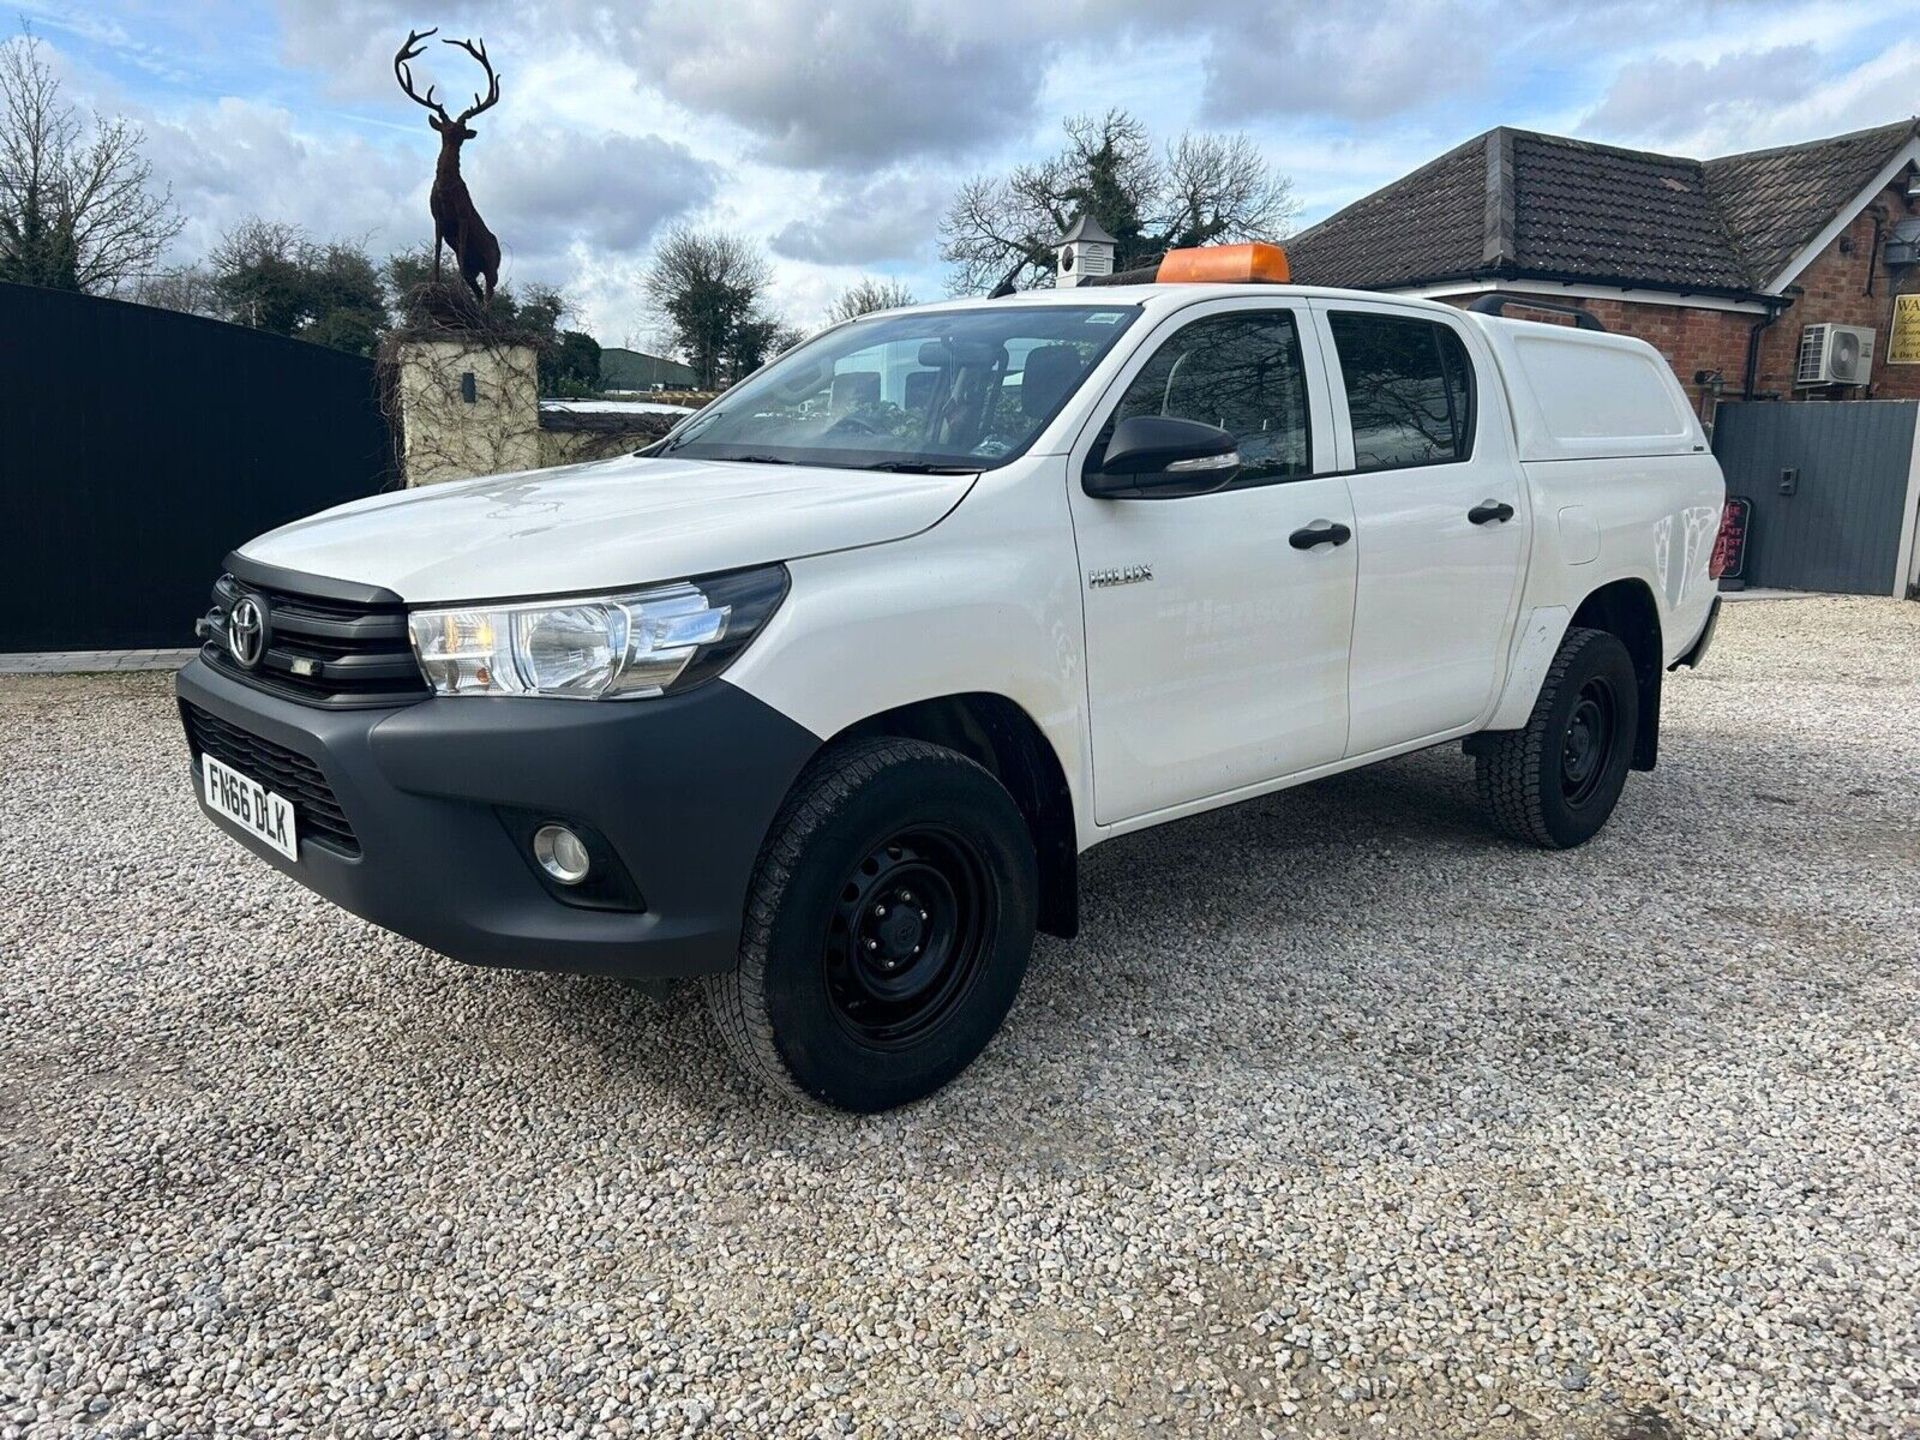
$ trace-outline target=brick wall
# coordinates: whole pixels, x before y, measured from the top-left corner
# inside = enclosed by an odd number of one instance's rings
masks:
[[[1710,386],[1697,384],[1694,376],[1703,372],[1718,372],[1723,378],[1720,394],[1724,398],[1739,398],[1743,388],[1749,332],[1757,315],[1681,306],[1570,297],[1554,303],[1570,304],[1591,312],[1610,332],[1628,334],[1649,342],[1667,358],[1703,421],[1711,422]],[[1573,321],[1545,312],[1530,311],[1517,299],[1504,312],[1516,318],[1569,324]],[[1448,297],[1450,303],[1464,305],[1474,297]]]
[[[1890,338],[1891,298],[1894,293],[1920,293],[1920,265],[1889,275],[1883,263],[1874,266],[1874,295],[1865,294],[1869,262],[1874,250],[1874,227],[1871,215],[1864,210],[1793,282],[1801,293],[1762,342],[1758,389],[1790,391],[1801,331],[1806,324],[1826,322],[1868,326],[1876,331],[1871,399],[1920,399],[1920,365],[1886,365],[1885,358]],[[1891,187],[1878,198],[1892,224],[1920,212],[1920,206],[1906,200],[1902,188]],[[1858,392],[1842,392],[1844,398],[1861,398]]]
[[[1803,271],[1787,292],[1795,301],[1763,336],[1755,388],[1758,393],[1776,392],[1788,399],[1841,398],[1920,399],[1920,365],[1886,365],[1893,293],[1920,293],[1920,265],[1889,275],[1883,263],[1874,266],[1874,294],[1865,294],[1869,262],[1875,251],[1873,219],[1866,210]],[[1724,378],[1723,397],[1738,398],[1745,386],[1748,337],[1757,315],[1684,306],[1569,297],[1564,302],[1590,310],[1609,330],[1648,340],[1667,358],[1704,419],[1711,408],[1693,377],[1701,371],[1719,371]],[[1867,389],[1795,390],[1792,383],[1802,328],[1817,323],[1864,325],[1876,330],[1873,384]],[[1920,212],[1899,187],[1891,187],[1879,197],[1891,224]],[[1526,318],[1555,319],[1549,312],[1526,312],[1517,299],[1506,312]],[[1473,296],[1449,297],[1451,303],[1465,305]]]

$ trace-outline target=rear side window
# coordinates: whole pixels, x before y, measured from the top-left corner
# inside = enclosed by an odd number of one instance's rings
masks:
[[[1334,310],[1327,315],[1344,380],[1355,447],[1355,469],[1359,472],[1453,462],[1468,458],[1472,451],[1475,401],[1471,362],[1458,335],[1448,326],[1416,318]]]
[[[1192,322],[1167,340],[1136,376],[1104,428],[1092,457],[1095,467],[1116,422],[1135,415],[1163,415],[1199,421],[1233,433],[1244,465],[1234,481],[1235,489],[1303,477],[1309,473],[1311,459],[1308,400],[1298,333],[1292,313],[1277,310],[1213,316]]]

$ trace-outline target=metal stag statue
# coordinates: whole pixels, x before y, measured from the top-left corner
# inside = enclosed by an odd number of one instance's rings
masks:
[[[432,111],[428,123],[441,137],[441,148],[430,196],[430,209],[434,221],[433,280],[437,285],[441,278],[441,245],[445,245],[452,253],[461,276],[479,300],[491,301],[496,289],[501,255],[498,240],[482,220],[460,171],[460,152],[463,142],[477,135],[466,123],[498,102],[501,84],[487,56],[483,41],[443,39],[443,43],[463,49],[484,68],[489,85],[484,97],[476,92],[473,104],[453,118],[434,98],[434,86],[430,85],[424,97],[414,90],[409,62],[424,52],[424,41],[438,32],[436,27],[424,32],[411,32],[394,57],[396,79],[407,96]]]

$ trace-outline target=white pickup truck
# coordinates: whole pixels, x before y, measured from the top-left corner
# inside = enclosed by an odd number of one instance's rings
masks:
[[[464,961],[642,977],[700,976],[717,1023],[752,1073],[784,1093],[859,1111],[900,1105],[947,1083],[987,1045],[1015,999],[1036,930],[1075,934],[1078,856],[1113,837],[1429,746],[1464,740],[1495,828],[1537,846],[1576,846],[1607,821],[1630,771],[1654,767],[1664,673],[1702,658],[1718,610],[1711,567],[1724,482],[1683,393],[1659,355],[1637,340],[1398,298],[1259,282],[1275,257],[1244,247],[1182,256],[1187,283],[1093,286],[876,313],[833,328],[781,357],[636,457],[375,496],[273,531],[233,553],[177,689],[204,808],[267,861],[361,916]]]

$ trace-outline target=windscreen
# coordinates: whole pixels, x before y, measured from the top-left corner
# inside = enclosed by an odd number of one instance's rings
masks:
[[[971,471],[996,467],[1022,454],[1139,312],[1134,306],[1010,306],[971,309],[913,311],[858,320],[799,346],[738,386],[671,435],[655,453],[703,458],[885,470]]]

